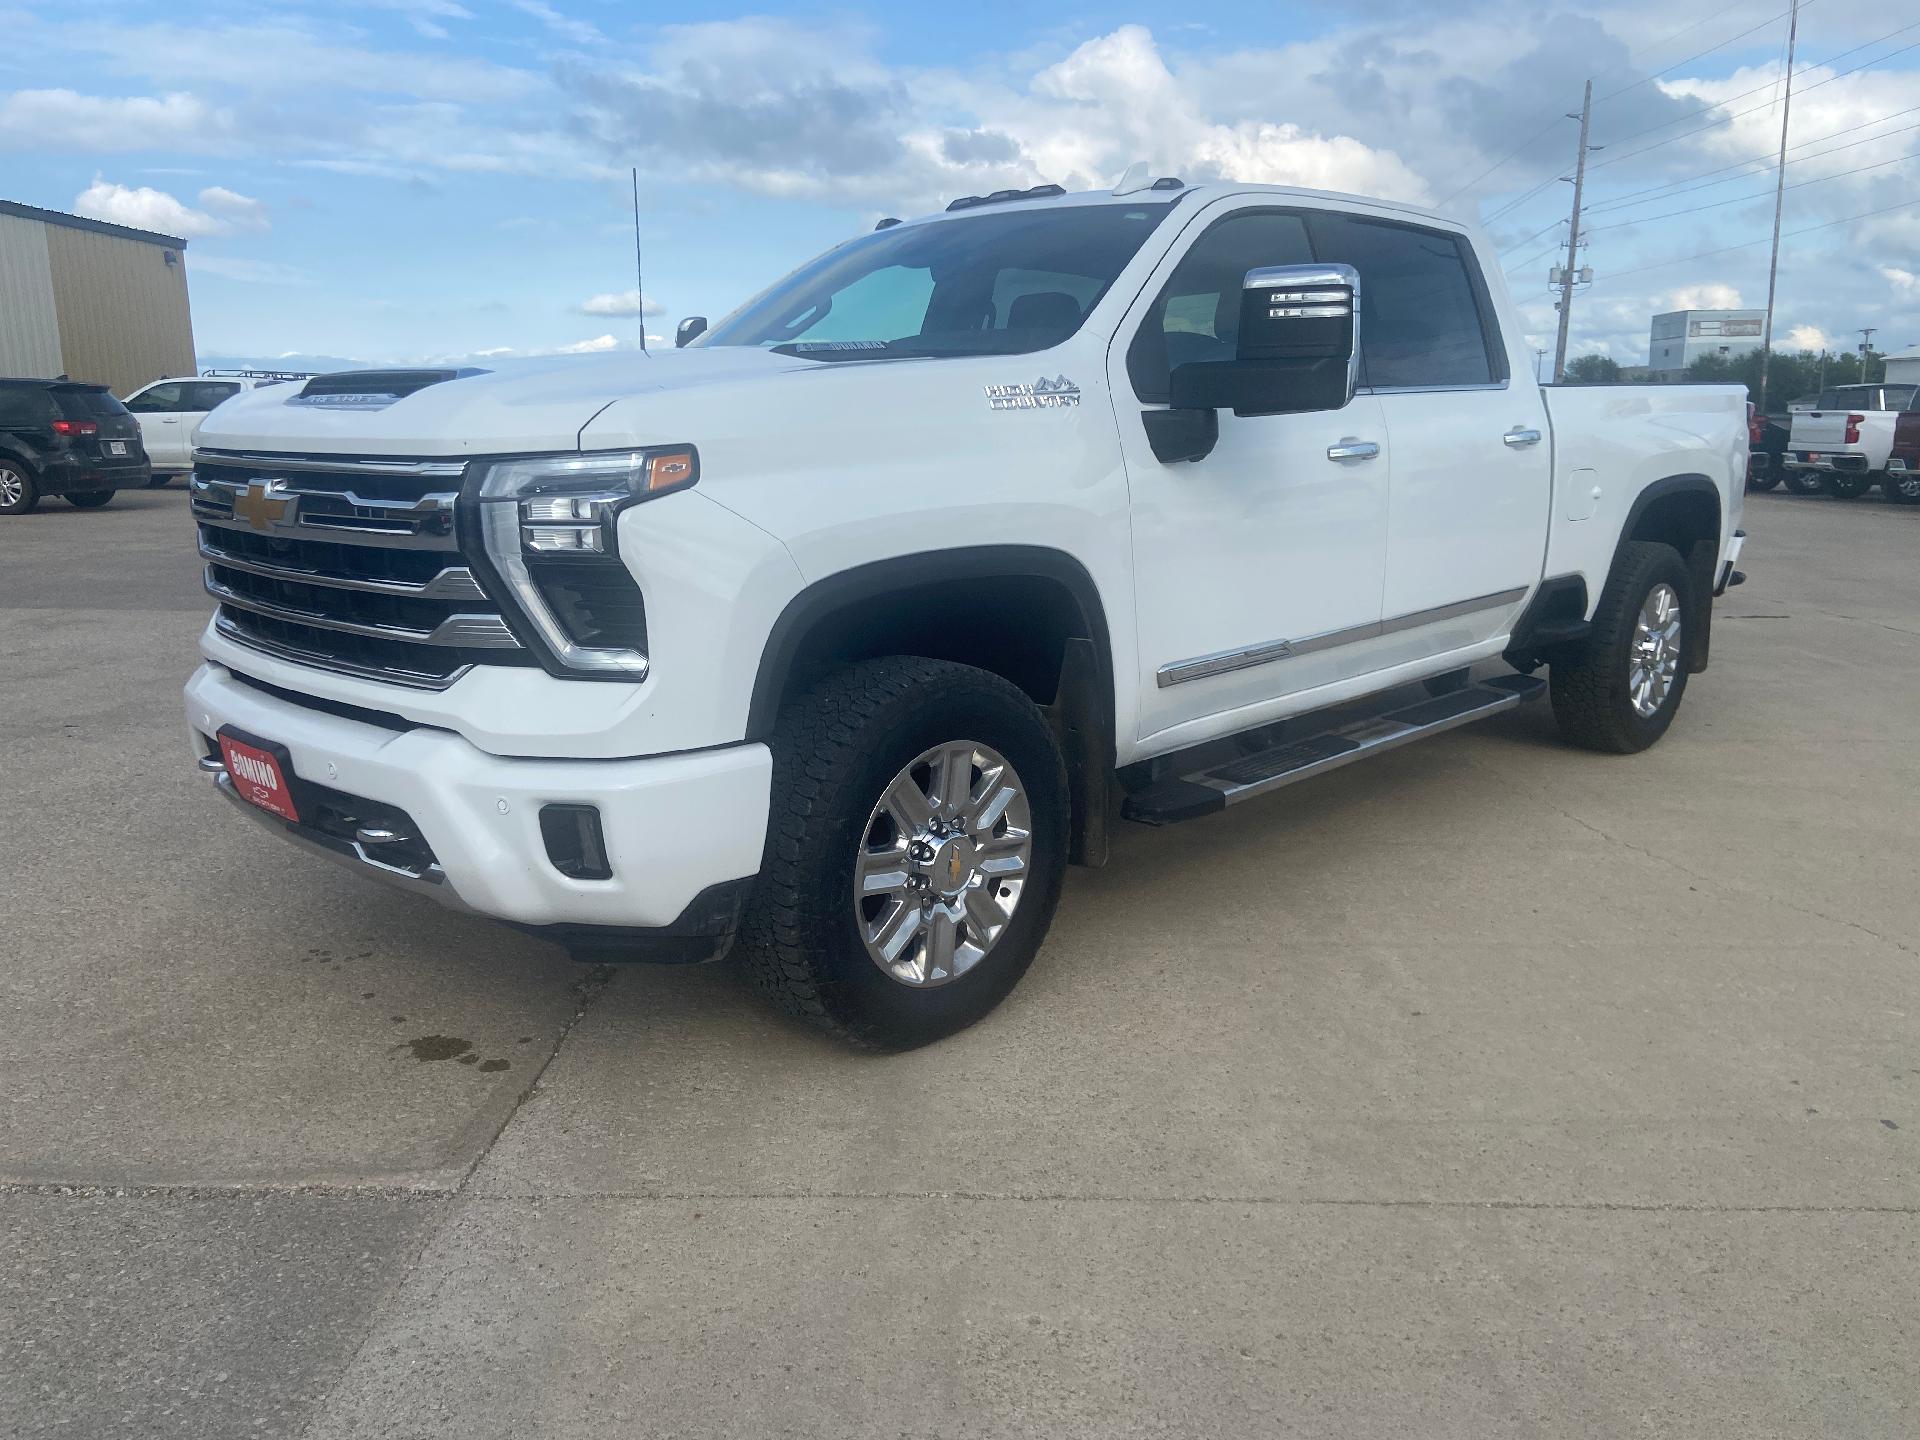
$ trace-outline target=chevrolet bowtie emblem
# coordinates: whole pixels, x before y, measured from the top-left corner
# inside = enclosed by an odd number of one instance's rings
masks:
[[[295,498],[282,492],[283,481],[254,481],[233,498],[232,513],[236,519],[245,520],[257,531],[265,531],[274,523],[287,519],[295,504]]]

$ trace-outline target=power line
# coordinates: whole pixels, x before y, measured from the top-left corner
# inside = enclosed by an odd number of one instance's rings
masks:
[[[1677,257],[1630,269],[1610,272],[1606,278],[1610,281],[1700,259],[1708,258],[1769,243],[1770,236],[1683,257]],[[1920,196],[1902,202],[1785,233],[1782,238],[1791,238],[1920,205]]]
[[[1490,176],[1541,140],[1567,117],[1559,116],[1469,181],[1462,185],[1438,202],[1439,207],[1443,207]]]
[[[1649,84],[1673,71],[1725,48],[1789,16],[1790,11],[1781,11],[1766,20],[1715,45],[1691,55],[1628,85],[1596,98],[1596,104],[1629,92],[1642,86]]]
[[[1748,176],[1729,172],[1742,171],[1753,165],[1770,163],[1776,157],[1770,152],[1693,175],[1613,196],[1588,207],[1589,213],[1601,213],[1674,198],[1678,195],[1729,183]],[[1788,164],[1796,164],[1853,149],[1920,128],[1919,123],[1851,141],[1843,145],[1801,156]],[[1789,151],[1801,150],[1829,139],[1920,111],[1919,105],[1866,121],[1846,129],[1817,136],[1790,146]],[[1717,180],[1709,178],[1717,175],[1725,177]]]
[[[1595,233],[1689,215],[1705,210],[1734,204],[1749,203],[1767,198],[1767,191],[1721,201],[1697,205],[1681,210],[1589,227],[1588,233]],[[1789,191],[1920,158],[1920,150],[1905,155],[1785,186]]]
[[[1728,123],[1743,116],[1772,108],[1776,101],[1771,101],[1733,112],[1707,124],[1617,155],[1596,165],[1595,169],[1613,165]],[[1700,108],[1669,121],[1631,134],[1612,143],[1619,144],[1724,107],[1731,102],[1773,87],[1779,80],[1773,81]],[[1805,92],[1812,90],[1872,67],[1920,46],[1917,41],[1804,87]],[[1796,73],[1804,74],[1851,54],[1920,27],[1920,22],[1914,22],[1824,62],[1808,66]]]
[[[1499,253],[1503,256],[1526,245],[1565,221],[1560,216],[1556,218],[1528,235],[1502,248]]]

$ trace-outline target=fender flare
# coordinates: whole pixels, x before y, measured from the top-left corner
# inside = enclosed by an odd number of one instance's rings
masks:
[[[849,568],[810,583],[787,603],[769,632],[751,692],[745,739],[764,742],[772,735],[794,662],[816,625],[832,613],[858,601],[950,580],[1041,577],[1061,584],[1077,604],[1085,638],[1091,641],[1097,670],[1095,703],[1111,737],[1114,713],[1112,652],[1105,610],[1097,585],[1083,564],[1065,551],[1041,546],[995,545],[947,549],[894,557]]]

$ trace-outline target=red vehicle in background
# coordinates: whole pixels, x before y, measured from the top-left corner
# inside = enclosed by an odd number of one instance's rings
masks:
[[[1892,450],[1883,481],[1883,490],[1887,499],[1895,503],[1920,504],[1920,411],[1909,411],[1897,417]]]

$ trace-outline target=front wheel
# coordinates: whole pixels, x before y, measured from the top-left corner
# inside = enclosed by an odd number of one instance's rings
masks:
[[[1770,491],[1780,484],[1782,477],[1780,471],[1770,466],[1750,471],[1746,484],[1748,491]]]
[[[1825,489],[1836,498],[1849,499],[1859,498],[1872,488],[1874,477],[1866,472],[1835,472],[1825,476]]]
[[[1679,553],[1669,545],[1636,540],[1625,544],[1598,605],[1589,635],[1550,665],[1550,692],[1553,711],[1563,737],[1581,747],[1620,755],[1649,748],[1666,732],[1682,700],[1689,675],[1692,579]]]
[[[1798,495],[1812,495],[1821,493],[1823,488],[1821,471],[1789,470],[1785,476],[1785,484],[1788,490]]]
[[[111,489],[74,492],[68,493],[65,498],[75,507],[85,509],[99,508],[111,502],[115,492]]]
[[[860,1045],[889,1050],[912,1048],[947,1036],[981,1019],[1009,993],[1032,961],[1051,923],[1066,865],[1069,811],[1064,767],[1050,729],[1029,697],[996,675],[967,666],[915,657],[890,657],[853,664],[828,675],[784,708],[773,738],[772,797],[763,867],[742,926],[742,958],[756,986],[780,1008]]]
[[[1920,504],[1920,471],[1909,470],[1900,472],[1886,472],[1882,477],[1882,489],[1886,499],[1897,504]]]
[[[153,489],[159,489],[167,487],[174,477],[170,474],[155,473],[151,475],[146,482],[146,488]]]

